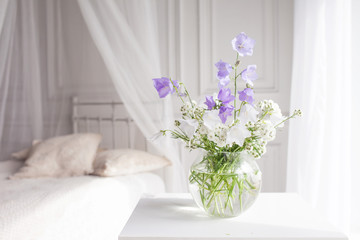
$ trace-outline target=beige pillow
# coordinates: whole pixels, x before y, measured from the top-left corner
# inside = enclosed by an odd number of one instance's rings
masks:
[[[24,149],[21,150],[17,152],[11,154],[12,157],[18,160],[25,160],[30,156],[31,150],[34,147],[42,141],[40,140],[33,140],[32,145],[31,147]]]
[[[63,177],[84,175],[93,171],[92,165],[101,139],[101,136],[97,134],[72,134],[74,135],[69,135],[52,138],[39,143],[34,147],[31,150],[29,158],[25,161],[25,165],[16,173],[9,178],[11,179],[48,177]]]
[[[115,150],[109,150],[98,153],[95,159],[94,164],[94,173],[95,175],[107,177],[112,176],[125,175],[154,170],[170,165],[171,165],[171,162],[165,158],[154,155],[143,151],[128,149],[119,149]]]

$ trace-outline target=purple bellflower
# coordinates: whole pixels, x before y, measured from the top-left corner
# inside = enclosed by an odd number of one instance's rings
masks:
[[[257,73],[256,72],[256,65],[249,65],[248,67],[241,72],[241,76],[244,81],[252,86],[253,86],[253,81],[255,81],[258,77]]]
[[[229,76],[228,76],[224,78],[219,80],[218,87],[220,89],[221,89],[228,85],[230,81],[230,80]]]
[[[217,78],[220,80],[225,78],[229,76],[229,75],[232,70],[232,69],[231,65],[227,63],[222,61],[221,59],[220,61],[215,64],[215,65],[218,69]]]
[[[206,96],[206,102],[203,103],[206,104],[208,108],[208,110],[212,110],[216,105],[215,100],[214,102],[213,96]]]
[[[243,32],[242,32],[232,40],[232,45],[234,50],[238,52],[239,56],[243,57],[244,56],[252,56],[253,52],[253,49],[255,44],[255,40],[249,37]]]
[[[235,99],[235,96],[231,95],[231,90],[228,88],[224,88],[220,89],[220,90],[218,94],[218,99],[225,105],[226,105]]]
[[[219,116],[223,124],[225,124],[227,120],[227,117],[232,116],[232,112],[234,108],[233,106],[229,105],[224,105],[226,106],[221,106],[219,112],[218,116]]]
[[[156,89],[158,93],[160,98],[164,98],[165,97],[169,94],[173,94],[176,90],[175,89],[176,88],[179,89],[179,84],[175,79],[172,84],[171,82],[168,78],[164,77],[160,78],[155,78],[151,80],[153,80],[153,84]],[[175,88],[174,87],[175,85]]]
[[[254,101],[254,94],[253,89],[249,88],[246,88],[242,91],[238,91],[239,96],[239,100],[242,101],[248,102],[251,105],[253,105]]]

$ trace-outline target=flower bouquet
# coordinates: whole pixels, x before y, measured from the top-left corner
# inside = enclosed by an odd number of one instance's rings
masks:
[[[256,199],[261,187],[261,173],[255,159],[259,159],[266,151],[266,144],[275,138],[277,129],[283,127],[284,122],[301,114],[301,110],[296,110],[288,117],[283,116],[278,105],[271,100],[265,100],[255,103],[253,85],[258,76],[256,72],[256,65],[250,65],[239,72],[241,62],[239,58],[252,55],[255,41],[249,37],[245,33],[241,33],[232,40],[232,46],[236,53],[236,62],[232,65],[221,60],[215,64],[218,70],[217,75],[219,91],[211,96],[206,96],[204,102],[199,104],[192,99],[183,83],[165,77],[153,79],[153,83],[161,99],[175,92],[182,102],[180,110],[183,116],[175,121],[174,128],[170,130],[161,130],[160,133],[164,135],[170,134],[173,138],[182,140],[189,150],[202,149],[203,153],[190,169],[189,184],[189,189],[197,205],[210,215],[224,217],[236,216],[251,206]],[[237,91],[242,78],[244,87],[242,91]],[[233,90],[228,85],[234,85]]]

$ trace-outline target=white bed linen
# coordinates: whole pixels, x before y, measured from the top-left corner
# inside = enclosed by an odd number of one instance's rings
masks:
[[[150,194],[164,192],[164,184],[160,177],[152,173],[148,173],[110,178],[105,178],[90,176],[56,179],[47,178],[37,179],[6,180],[6,177],[19,168],[21,163],[12,160],[10,161],[0,162],[0,239],[10,240],[15,239],[38,239],[43,240],[48,239],[55,240],[60,239],[64,240],[81,239],[89,240],[94,239],[116,239],[132,212],[142,194],[146,193]]]

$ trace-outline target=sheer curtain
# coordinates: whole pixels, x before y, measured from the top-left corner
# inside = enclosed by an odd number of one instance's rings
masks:
[[[160,62],[160,54],[157,12],[159,1],[149,0],[134,0],[130,1],[112,0],[103,1],[91,0],[78,0],[82,14],[92,37],[103,59],[108,70],[117,92],[124,103],[129,114],[134,120],[145,137],[149,138],[161,129],[165,128],[172,123],[173,118],[171,98],[167,98],[160,101],[152,84],[152,78],[159,77],[166,74],[165,69],[161,69]],[[183,172],[181,168],[177,146],[172,143],[168,138],[159,138],[155,141],[150,143],[162,154],[172,161],[173,165],[167,172],[166,178],[167,190],[172,191],[182,191],[185,189]]]
[[[8,159],[11,153],[30,146],[33,139],[44,139],[64,132],[59,128],[63,106],[62,90],[60,85],[61,79],[60,75],[55,73],[63,71],[60,64],[63,60],[61,54],[49,54],[61,43],[61,30],[59,26],[61,19],[57,18],[56,12],[59,11],[53,0],[29,0],[25,1],[19,0],[0,0],[0,156],[2,161]],[[47,30],[47,28],[58,30],[56,34]],[[51,37],[58,39],[51,42]]]
[[[352,23],[351,0],[295,0],[295,7],[293,71],[291,93],[291,107],[303,109],[303,117],[290,123],[288,161],[287,190],[298,192],[315,207],[325,214],[331,222],[349,233],[351,222],[355,223],[354,216],[359,218],[360,214],[352,201],[360,193],[358,184],[352,181],[351,173],[355,166],[355,159],[359,161],[359,156],[354,154],[359,142],[358,138],[359,132],[353,120],[355,116],[359,117],[359,108],[354,95],[354,87],[360,92],[359,85],[355,85],[357,80],[352,73],[352,55],[356,53],[352,47]]]

